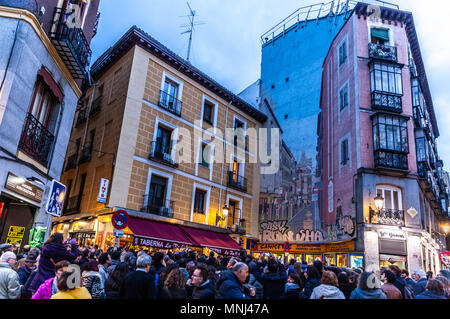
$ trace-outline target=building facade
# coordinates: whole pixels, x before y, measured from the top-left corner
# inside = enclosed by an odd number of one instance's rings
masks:
[[[422,269],[436,273],[442,268],[438,256],[445,248],[445,237],[442,233],[441,223],[448,219],[448,198],[442,162],[439,158],[436,143],[439,132],[412,14],[396,9],[380,7],[380,16],[372,16],[367,4],[358,3],[347,21],[332,42],[323,65],[320,125],[320,142],[322,190],[322,224],[323,229],[342,228],[339,219],[356,217],[356,250],[364,252],[363,261],[368,272],[392,264],[411,271]]]
[[[62,180],[70,189],[68,202],[62,217],[54,220],[54,230],[79,239],[82,244],[96,244],[105,248],[114,245],[113,228],[111,221],[112,213],[121,209],[129,213],[130,223],[120,244],[157,249],[164,247],[178,248],[186,245],[198,249],[209,249],[226,254],[239,252],[238,242],[241,237],[257,238],[259,175],[255,134],[267,117],[172,52],[140,29],[133,27],[93,64],[91,71],[94,84],[88,91],[74,122]]]
[[[99,0],[83,1],[84,10],[75,12],[74,7],[79,4],[62,1],[13,1],[1,0],[0,5],[0,90],[0,218],[1,242],[16,243],[22,247],[30,241],[37,245],[42,242],[48,232],[51,220],[46,208],[52,182],[60,179],[72,123],[79,97],[83,94],[81,90],[83,81],[87,81],[87,68],[90,56],[89,44],[95,33]],[[30,239],[30,231],[41,227],[39,232],[31,232],[40,236]],[[83,23],[68,24],[69,17],[75,18]]]

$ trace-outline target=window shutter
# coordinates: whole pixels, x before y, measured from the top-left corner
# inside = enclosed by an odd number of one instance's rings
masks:
[[[384,29],[371,28],[371,33],[372,37],[374,37],[387,41],[389,41],[389,31]]]

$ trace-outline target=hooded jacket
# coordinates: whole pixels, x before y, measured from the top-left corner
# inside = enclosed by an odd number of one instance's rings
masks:
[[[258,270],[259,264],[255,269],[254,275],[257,281],[261,283],[263,287],[263,299],[278,299],[282,298],[284,292],[285,286],[287,279],[287,274],[283,266],[278,261],[278,269],[279,269],[278,273],[270,272],[262,274]]]
[[[329,285],[321,284],[321,285],[314,288],[312,293],[310,297],[310,299],[345,299],[345,297],[343,293],[337,287]]]
[[[427,290],[417,296],[416,297],[415,299],[448,299],[445,296],[441,295],[439,295],[431,291]]]
[[[19,276],[10,264],[1,261],[0,266],[0,299],[17,299],[21,297],[21,292],[19,280]]]
[[[310,297],[313,291],[313,289],[320,285],[321,285],[321,283],[319,279],[315,278],[308,278],[306,282],[304,290],[302,291],[300,295],[300,299],[310,299]]]
[[[300,286],[295,283],[286,283],[284,292],[283,299],[299,299],[299,297],[301,290]]]
[[[234,273],[231,272],[220,278],[218,282],[219,286],[218,295],[218,299],[250,299],[245,293],[244,287],[237,277]]]
[[[211,282],[208,280],[198,287],[193,287],[191,297],[191,299],[215,299],[215,292],[214,287]]]
[[[387,299],[386,295],[383,293],[381,289],[365,290],[359,289],[361,288],[356,288],[351,294],[350,299]]]

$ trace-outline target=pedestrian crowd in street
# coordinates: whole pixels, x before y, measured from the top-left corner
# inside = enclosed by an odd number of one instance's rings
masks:
[[[121,247],[115,250],[111,248],[104,252],[96,246],[79,248],[74,238],[63,240],[62,234],[54,233],[44,244],[41,249],[25,246],[20,254],[16,256],[17,247],[7,244],[0,245],[0,299],[206,299],[450,299],[450,271],[442,269],[436,277],[430,272],[418,269],[411,274],[395,265],[380,269],[379,273],[367,272],[361,267],[353,269],[324,264],[317,259],[312,265],[291,260],[285,265],[271,254],[262,254],[257,258],[241,253],[239,258],[219,256],[212,251],[209,256],[201,255],[188,249],[178,252],[156,252],[152,254],[145,250],[137,252]]]

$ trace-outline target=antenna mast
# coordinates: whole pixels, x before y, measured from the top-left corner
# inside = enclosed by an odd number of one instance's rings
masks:
[[[180,33],[183,34],[189,33],[189,39],[187,55],[187,61],[190,61],[190,55],[192,42],[193,34],[194,30],[195,32],[194,26],[205,24],[206,23],[200,22],[196,23],[194,22],[196,15],[196,11],[192,10],[188,2],[187,1],[187,5],[189,9],[190,13],[187,17],[189,18],[189,23],[187,24],[181,25],[181,27],[188,27],[188,31],[187,29],[185,32]]]

